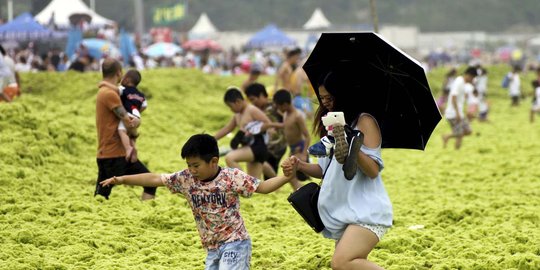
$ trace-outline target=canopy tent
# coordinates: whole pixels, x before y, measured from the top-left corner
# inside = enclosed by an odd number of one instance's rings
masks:
[[[323,29],[328,28],[332,25],[331,24],[328,19],[327,19],[323,13],[320,8],[316,8],[309,20],[304,24],[303,28],[307,30]]]
[[[89,24],[92,27],[99,27],[105,25],[113,25],[114,21],[108,19],[103,17],[92,10],[81,0],[52,0],[41,12],[35,16],[36,21],[45,25],[52,23],[62,28],[67,28],[71,25],[70,20],[70,16],[75,15],[85,15],[89,16],[91,20]]]
[[[247,42],[246,47],[251,48],[260,48],[277,47],[292,46],[296,44],[295,40],[289,37],[283,32],[274,24],[270,24],[258,32],[253,35]]]
[[[199,18],[195,24],[191,29],[189,32],[189,35],[190,39],[201,39],[208,38],[217,33],[219,31],[218,30],[213,24],[210,20],[206,13],[202,13]]]
[[[35,40],[53,37],[55,32],[48,29],[35,21],[30,13],[26,12],[20,15],[11,21],[5,24],[0,26],[0,40],[15,40],[19,41],[30,40]]]

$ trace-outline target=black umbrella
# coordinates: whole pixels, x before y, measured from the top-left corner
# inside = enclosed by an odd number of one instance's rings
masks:
[[[320,102],[318,87],[322,80],[330,73],[334,76],[332,89],[326,89],[341,102],[341,110],[345,111],[345,115],[357,115],[363,112],[372,114],[380,125],[382,136],[382,147],[391,148],[424,149],[431,134],[441,118],[440,114],[430,90],[424,70],[418,62],[385,40],[377,34],[370,32],[363,33],[323,33],[303,67],[310,81],[315,89]],[[345,119],[350,123],[353,119]]]

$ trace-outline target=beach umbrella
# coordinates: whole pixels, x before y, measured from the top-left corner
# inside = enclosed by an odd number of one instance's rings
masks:
[[[375,117],[380,127],[382,136],[382,147],[391,148],[424,149],[432,132],[441,119],[440,114],[433,97],[423,68],[420,63],[375,33],[368,32],[358,33],[323,33],[303,67],[321,103],[318,87],[321,81],[326,78],[327,89],[340,103],[340,108],[344,111],[345,115],[356,116],[364,112],[369,113]],[[346,119],[350,123],[353,119]]]
[[[210,50],[211,51],[221,51],[222,49],[221,45],[215,41],[210,39],[195,39],[193,40],[189,40],[183,43],[182,46],[185,50],[198,51]]]
[[[94,58],[99,59],[106,55],[113,58],[119,58],[121,54],[119,50],[115,45],[110,42],[106,40],[93,38],[84,39],[80,42],[88,49],[88,53]]]
[[[178,53],[182,53],[182,48],[179,46],[173,43],[163,42],[159,42],[154,44],[153,44],[146,48],[144,51],[145,54],[151,57],[171,57]]]

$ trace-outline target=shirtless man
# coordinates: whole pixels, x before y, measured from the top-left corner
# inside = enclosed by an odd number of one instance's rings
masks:
[[[234,113],[232,118],[227,125],[226,125],[213,136],[218,140],[231,132],[237,127],[239,127],[239,131],[231,143],[232,151],[226,154],[225,159],[227,166],[233,168],[241,168],[238,162],[247,162],[247,173],[252,176],[261,179],[262,175],[263,163],[268,159],[268,152],[265,140],[265,130],[271,122],[264,112],[255,106],[248,103],[243,97],[239,89],[235,88],[229,88],[226,92],[224,98],[225,103]],[[242,145],[238,149],[238,141]]]
[[[301,161],[307,161],[308,157],[307,148],[310,144],[310,135],[306,126],[305,120],[302,114],[291,104],[292,100],[291,95],[287,90],[282,89],[274,93],[273,100],[278,110],[284,114],[283,121],[283,127],[286,140],[290,148],[290,155],[298,157]],[[290,182],[294,190],[298,189],[302,186],[299,180],[304,181],[310,178],[301,172],[297,172],[296,177],[291,179]]]
[[[286,60],[282,64],[276,74],[276,79],[274,89],[279,89],[283,88],[290,91],[293,87],[292,83],[291,78],[298,64],[299,59],[301,54],[301,48],[296,48],[286,53]]]

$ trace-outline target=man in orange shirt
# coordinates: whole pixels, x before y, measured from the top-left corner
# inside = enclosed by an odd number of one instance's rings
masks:
[[[133,127],[139,127],[140,121],[138,118],[129,116],[123,106],[118,91],[107,86],[107,84],[101,84],[98,92],[96,102],[96,124],[98,136],[98,150],[97,154],[98,176],[94,196],[99,194],[108,199],[111,192],[112,186],[102,187],[99,183],[102,181],[114,176],[144,173],[150,172],[138,159],[135,163],[128,162],[125,150],[117,131],[119,121],[123,121],[126,126]],[[103,61],[102,68],[103,81],[115,85],[119,83],[122,77],[122,66],[117,60],[108,58]],[[141,199],[146,200],[154,198],[156,189],[155,187],[145,187]],[[136,156],[136,149],[134,153]]]

